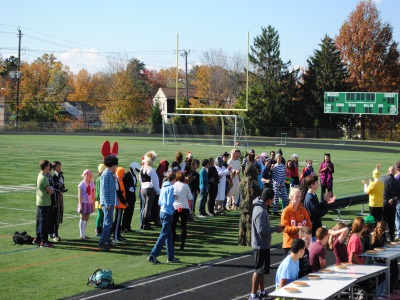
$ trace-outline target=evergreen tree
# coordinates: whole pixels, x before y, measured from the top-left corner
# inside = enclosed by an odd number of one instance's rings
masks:
[[[301,86],[301,100],[305,116],[303,119],[304,123],[303,126],[308,127],[333,128],[334,127],[339,128],[342,123],[348,118],[343,115],[336,115],[324,114],[324,92],[341,92],[348,91],[348,86],[346,83],[348,76],[347,70],[340,57],[340,53],[336,47],[333,39],[326,35],[320,44],[320,49],[315,50],[313,55],[307,60],[308,68],[303,77],[304,82]]]
[[[249,60],[252,65],[252,72],[250,72],[249,87],[248,111],[242,114],[245,120],[251,134],[262,135],[269,133],[268,128],[290,126],[291,122],[291,117],[290,108],[292,92],[294,88],[293,74],[287,70],[290,62],[284,64],[280,57],[280,49],[279,34],[271,25],[266,28],[262,28],[261,34],[254,39],[254,45],[251,46],[251,52],[249,55]],[[237,105],[243,107],[245,99],[243,94]]]

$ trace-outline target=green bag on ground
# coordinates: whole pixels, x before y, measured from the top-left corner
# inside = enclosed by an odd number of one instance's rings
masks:
[[[108,288],[109,286],[114,284],[114,282],[112,278],[112,271],[109,269],[104,269],[106,270],[101,269],[97,269],[93,274],[88,276],[88,281],[87,285],[89,286],[93,285],[95,288],[99,288],[103,289],[104,288]]]

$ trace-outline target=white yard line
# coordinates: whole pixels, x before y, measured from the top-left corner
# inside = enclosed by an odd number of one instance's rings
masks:
[[[238,260],[243,258],[247,258],[252,255],[246,255],[238,257],[229,259],[210,265],[207,265],[196,268],[181,271],[177,271],[173,274],[167,275],[168,276],[158,277],[154,279],[149,278],[145,281],[141,282],[119,289],[109,291],[91,296],[83,298],[78,299],[90,299],[114,293],[128,289],[131,289],[138,286],[142,286],[177,276],[181,276],[185,274],[201,270],[201,269],[219,265],[220,264],[224,264],[231,261]],[[170,298],[175,296],[194,291],[195,290],[209,286],[241,276],[254,272],[254,270],[251,270],[238,274],[216,281],[211,282],[206,284],[193,287],[194,288],[187,289],[178,293],[170,294],[156,300],[158,300]],[[278,265],[281,263],[280,262],[270,265],[272,266]],[[278,249],[276,248],[271,248],[271,251]]]

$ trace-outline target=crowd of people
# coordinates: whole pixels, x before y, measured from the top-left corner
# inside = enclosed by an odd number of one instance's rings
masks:
[[[255,271],[253,275],[250,299],[259,299],[266,296],[264,288],[264,275],[269,273],[269,253],[271,245],[271,234],[283,232],[282,249],[287,256],[281,264],[276,275],[276,287],[279,288],[306,274],[326,267],[326,247],[332,249],[338,262],[364,263],[359,254],[386,241],[381,232],[387,225],[390,242],[400,237],[400,162],[389,168],[387,176],[381,178],[379,164],[373,172],[374,180],[367,183],[363,179],[364,192],[369,194],[369,209],[374,227],[368,226],[362,218],[355,218],[350,233],[347,224],[339,223],[329,231],[322,225],[322,218],[328,211],[329,204],[334,203],[336,198],[333,194],[333,182],[334,166],[329,153],[325,153],[317,174],[314,170],[311,160],[307,160],[301,172],[297,153],[285,160],[281,149],[257,155],[253,149],[243,155],[239,149],[233,149],[230,153],[224,152],[217,156],[204,159],[200,162],[190,151],[184,156],[179,150],[171,163],[164,159],[155,167],[157,155],[154,151],[149,151],[143,155],[141,163],[132,161],[128,172],[118,165],[117,151],[103,151],[103,163],[99,165],[97,178],[94,183],[91,170],[83,170],[82,180],[78,186],[78,202],[77,211],[80,215],[79,228],[80,239],[89,239],[86,230],[89,216],[97,210],[96,233],[99,238],[98,248],[104,252],[126,240],[121,234],[132,231],[131,225],[137,193],[140,200],[140,229],[151,230],[155,226],[161,228],[159,237],[147,260],[154,264],[160,263],[157,258],[165,245],[169,262],[179,262],[174,253],[175,242],[179,241],[179,250],[184,251],[187,237],[187,226],[193,220],[208,217],[215,217],[230,210],[240,209],[238,245],[254,247],[255,256]],[[60,162],[51,163],[44,159],[40,164],[40,172],[37,179],[36,203],[37,207],[37,234],[34,243],[43,247],[54,247],[49,238],[60,241],[58,230],[63,218],[63,194],[66,190]],[[270,227],[270,217],[280,220],[280,226]],[[390,271],[398,274],[397,266]],[[321,188],[320,198],[316,193]],[[180,226],[180,236],[176,233]],[[373,241],[369,243],[370,238],[371,232]]]

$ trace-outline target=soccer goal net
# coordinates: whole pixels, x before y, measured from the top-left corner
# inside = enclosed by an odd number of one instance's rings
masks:
[[[248,146],[245,126],[243,117],[235,115],[198,114],[164,113],[163,115],[163,143],[174,143],[207,144],[238,147],[239,146],[247,147]]]

